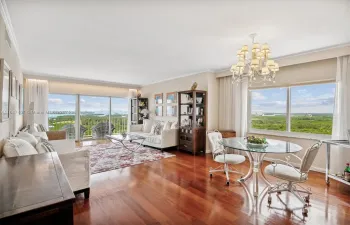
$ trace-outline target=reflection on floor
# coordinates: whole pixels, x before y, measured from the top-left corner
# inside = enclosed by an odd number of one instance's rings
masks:
[[[328,188],[325,183],[324,174],[312,172],[308,181],[302,186],[311,188],[313,193],[311,197],[308,216],[304,218],[301,209],[302,205],[298,199],[286,193],[272,195],[272,202],[270,208],[267,202],[266,185],[261,183],[261,198],[257,201],[249,194],[248,189],[252,190],[252,184],[249,180],[245,185],[232,182],[229,187],[225,185],[225,174],[214,174],[213,178],[209,179],[208,168],[217,165],[212,160],[211,154],[204,156],[195,156],[174,150],[168,151],[177,155],[176,157],[165,159],[136,166],[92,175],[90,200],[84,200],[83,196],[78,196],[75,204],[74,213],[74,225],[89,224],[277,224],[350,224],[350,188],[333,180]],[[245,173],[249,170],[249,162],[236,166],[240,170]],[[80,143],[77,145],[95,144],[94,140],[87,143]],[[267,177],[272,182],[276,181],[271,177]],[[238,177],[231,176],[232,179],[238,179]],[[265,162],[263,167],[269,163]]]

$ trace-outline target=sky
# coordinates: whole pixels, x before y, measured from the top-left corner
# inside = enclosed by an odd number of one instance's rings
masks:
[[[108,114],[109,110],[109,97],[81,96],[80,99],[81,104],[80,109],[81,112],[93,112],[98,114],[102,113],[103,114]],[[70,111],[75,112],[76,99],[76,95],[49,94],[49,100],[48,107],[49,111]],[[128,113],[128,98],[112,98],[112,114],[117,113]]]
[[[334,83],[329,83],[327,84],[317,84],[313,85],[299,86],[291,87],[291,113],[333,113],[334,102],[335,88],[336,87]],[[252,114],[259,113],[286,113],[287,88],[270,88],[272,89],[251,90],[252,104]]]

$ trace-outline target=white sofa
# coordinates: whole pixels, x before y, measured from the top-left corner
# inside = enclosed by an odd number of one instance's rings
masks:
[[[49,141],[57,152],[67,177],[72,189],[75,194],[84,193],[85,198],[89,198],[90,192],[90,155],[88,150],[76,151],[75,148],[75,141],[71,139],[65,139],[63,140],[55,140]]]
[[[57,153],[64,169],[69,182],[72,189],[75,194],[84,193],[85,198],[89,198],[90,190],[90,154],[88,150],[76,151],[75,148],[75,141],[71,139],[64,139],[60,140],[49,140],[48,142],[52,145],[54,149]],[[7,140],[2,140],[0,146],[0,159],[4,154],[3,149],[5,144]],[[39,132],[41,133],[36,133],[37,137],[45,138],[45,132]],[[35,151],[29,154],[39,154],[35,148],[32,149]],[[33,146],[28,142],[29,147]]]
[[[148,132],[143,132],[143,126],[144,125],[141,124],[137,125],[131,125],[130,128],[130,134],[134,134],[142,136],[146,138],[143,143],[141,142],[143,141],[141,140],[137,140],[133,142],[135,142],[142,143],[142,144],[148,146],[158,148],[162,150],[165,148],[173,147],[178,145],[178,129],[172,129],[162,130],[160,135],[155,135]]]

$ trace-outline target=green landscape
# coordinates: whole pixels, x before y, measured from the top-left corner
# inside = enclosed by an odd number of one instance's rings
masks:
[[[333,118],[332,114],[291,114],[291,131],[294,132],[308,133],[321,134],[332,134],[332,122]],[[281,114],[277,115],[252,115],[252,128],[269,130],[286,131],[286,115]]]
[[[92,114],[90,115],[83,115],[80,117],[81,125],[85,127],[87,129],[84,134],[85,139],[86,138],[91,137],[92,133],[92,127],[97,124],[101,122],[107,122],[110,116],[106,115],[100,115]],[[63,126],[69,124],[74,124],[75,122],[75,115],[60,115],[58,116],[49,118],[49,130],[52,131],[62,130]],[[127,115],[117,114],[113,114],[115,115],[111,115],[111,121],[115,128],[113,132],[114,134],[119,133],[126,132],[127,128]]]

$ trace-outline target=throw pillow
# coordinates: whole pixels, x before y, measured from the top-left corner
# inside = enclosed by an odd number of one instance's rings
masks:
[[[171,129],[172,122],[171,121],[167,121],[164,125],[163,130],[167,130]]]
[[[12,138],[12,139],[7,140],[3,148],[3,153],[5,157],[13,157],[29,155],[38,154],[38,153],[34,147],[28,142],[24,140],[16,138]]]
[[[20,132],[16,135],[16,139],[17,138],[24,140],[28,142],[34,147],[35,147],[38,142],[34,135],[31,134],[27,132]]]
[[[143,132],[148,133],[152,132],[151,131],[152,125],[153,125],[153,121],[148,119],[144,119],[143,122]]]
[[[160,123],[154,123],[152,126],[150,134],[159,135],[161,134],[162,126],[162,124]]]
[[[55,150],[52,144],[45,140],[43,140],[36,145],[36,149],[39,154],[44,153],[51,152],[55,152]]]
[[[46,132],[47,130],[46,129],[42,124],[38,124],[37,127],[38,132]]]
[[[48,137],[46,132],[33,132],[32,134],[35,136],[38,141],[42,140],[40,139],[48,140]]]
[[[179,127],[178,122],[176,121],[172,123],[171,128],[172,129],[178,129]]]

